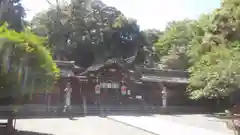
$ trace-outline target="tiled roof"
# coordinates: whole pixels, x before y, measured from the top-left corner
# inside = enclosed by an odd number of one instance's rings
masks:
[[[80,69],[84,70],[84,68],[80,67],[76,65],[75,66],[75,61],[61,61],[55,60],[54,62],[56,63],[59,68],[67,68],[80,70]]]
[[[58,67],[64,67],[69,68],[73,68],[75,63],[74,61],[61,61],[55,60],[56,63]]]
[[[98,65],[94,65],[86,69],[89,71],[95,71],[99,69],[105,65],[103,64],[96,64]]]

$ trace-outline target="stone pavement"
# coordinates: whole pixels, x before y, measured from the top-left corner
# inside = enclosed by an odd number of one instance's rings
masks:
[[[228,129],[227,129],[225,121],[222,119],[221,119],[207,115],[201,114],[194,114],[192,115],[153,115],[156,117],[161,120],[164,119],[174,122],[176,122],[180,124],[188,125],[196,127],[203,128],[209,130],[211,130],[227,134],[231,134],[232,131]]]
[[[158,135],[179,135],[177,134],[184,135],[234,135],[233,131],[228,130],[224,124],[223,122],[219,122],[215,121],[217,119],[214,119],[214,121],[209,118],[204,118],[206,117],[199,115],[193,116],[195,115],[180,115],[176,116],[166,115],[155,115],[151,116],[108,116],[108,118],[137,128],[151,132]]]
[[[70,120],[67,118],[61,118],[29,119],[18,119],[16,123],[16,129],[23,133],[14,135],[69,135],[151,135],[151,134],[130,126],[127,126],[118,122],[110,120],[109,119],[95,116],[88,116],[86,117],[79,117],[72,119],[74,120]],[[0,120],[1,123],[5,120]]]

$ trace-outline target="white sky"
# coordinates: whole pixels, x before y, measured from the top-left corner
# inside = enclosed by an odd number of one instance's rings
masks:
[[[179,20],[187,18],[193,19],[197,18],[200,14],[204,13],[208,13],[215,9],[216,8],[220,7],[220,1],[222,0],[101,0],[105,3],[110,6],[114,6],[115,7],[124,13],[127,17],[131,17],[137,20],[139,25],[140,25],[141,29],[155,28],[160,29],[164,29],[167,23],[168,22],[174,20]],[[34,15],[42,10],[47,9],[49,5],[48,4],[45,0],[23,0],[23,4],[26,9],[28,10],[27,15],[27,19],[31,19]],[[48,0],[53,2],[56,0]]]

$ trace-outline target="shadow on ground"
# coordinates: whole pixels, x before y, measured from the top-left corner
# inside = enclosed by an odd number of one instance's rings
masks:
[[[87,113],[86,115],[79,113],[78,114],[74,113],[75,114],[71,113],[67,112],[68,113],[48,113],[42,114],[44,113],[39,114],[35,113],[34,114],[30,114],[20,115],[16,116],[16,119],[47,119],[66,118],[74,121],[76,117],[79,118],[83,117],[82,118],[90,116],[106,117],[111,116],[132,116],[136,117],[149,116],[159,115],[160,114],[165,115],[169,115],[177,117],[182,117],[184,115],[192,115],[201,114],[199,113],[165,113],[143,113],[137,112],[139,113],[127,112],[113,112],[97,113],[91,114],[93,113]],[[0,116],[0,119],[7,119],[3,116]]]
[[[201,108],[183,106],[181,107],[170,106],[172,107],[163,108],[158,106],[150,106],[146,105],[148,106],[101,106],[103,107],[95,106],[88,106],[86,111],[82,108],[73,108],[68,112],[64,112],[57,110],[49,112],[43,111],[26,111],[18,112],[16,118],[18,119],[47,118],[68,118],[74,120],[73,117],[97,116],[103,117],[112,116],[123,116],[121,115],[128,116],[133,116],[137,117],[144,116],[150,116],[158,114],[173,115],[181,115],[188,114],[186,115],[193,114],[202,114],[198,112],[202,112],[204,114],[206,114],[205,110]],[[0,110],[0,119],[6,119],[6,113],[2,113]]]
[[[76,120],[75,117],[82,118],[80,117],[95,116],[103,117],[112,116],[123,116],[121,115],[128,116],[133,116],[137,117],[146,116],[151,116],[157,113],[138,113],[120,112],[115,112],[117,113],[112,112],[96,113],[88,113],[85,115],[81,113],[75,113],[67,112],[65,113],[32,113],[20,114],[15,116],[16,119],[49,119],[68,118],[70,120]],[[8,118],[4,115],[1,115],[0,113],[0,119],[6,119]]]
[[[113,116],[123,116],[121,115],[128,116],[133,116],[137,117],[144,116],[151,116],[157,113],[143,113],[137,112],[139,113],[125,112],[111,112],[95,113],[87,113],[86,115],[82,113],[73,113],[69,112],[63,113],[59,112],[61,113],[40,113],[42,114],[35,113],[20,115],[16,116],[17,119],[35,119],[37,118],[42,119],[46,118],[44,119],[66,118],[68,118],[70,120],[75,120],[75,116],[76,117],[80,118],[78,117],[96,116],[102,117]],[[4,115],[2,118],[4,119]],[[1,120],[1,115],[0,118]]]
[[[226,119],[226,114],[224,113],[213,113],[211,114],[207,114],[203,115],[206,117],[213,118],[223,119]]]
[[[11,134],[6,132],[6,128],[2,126],[0,126],[0,135],[54,135],[52,134],[46,133],[34,132],[28,131],[16,130],[11,133]]]

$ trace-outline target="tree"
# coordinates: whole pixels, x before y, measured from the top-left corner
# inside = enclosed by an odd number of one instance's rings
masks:
[[[211,14],[207,15],[201,15],[199,19],[194,21],[192,29],[193,36],[191,41],[190,42],[190,46],[188,48],[188,53],[187,51],[189,58],[189,63],[194,64],[194,62],[195,62],[199,61],[200,57],[205,53],[205,50],[208,50],[208,45],[206,44],[202,45],[203,42],[208,43],[208,42],[204,40],[207,39],[203,37],[209,37],[210,29],[212,27],[213,15]]]
[[[13,29],[18,32],[23,30],[24,28],[24,23],[23,19],[25,15],[25,11],[22,5],[21,4],[21,0],[1,0],[0,3],[0,25],[1,25],[6,22],[8,22],[9,26],[9,28]]]
[[[144,36],[146,39],[145,40],[147,41],[145,41],[147,44],[148,45],[152,47],[153,47],[153,46],[159,39],[160,38],[161,38],[163,34],[164,33],[156,29],[148,29],[143,31],[142,30],[142,34],[144,34]]]
[[[239,43],[240,19],[240,2],[237,0],[224,0],[220,8],[209,14],[200,16],[200,18],[196,20],[186,20],[170,22],[166,29],[155,45],[157,53],[163,68],[172,69],[178,69],[185,70],[188,68],[191,73],[190,78],[190,83],[188,89],[190,97],[194,99],[199,99],[203,97],[212,99],[213,98],[221,98],[227,96],[229,96],[232,91],[239,90],[239,67],[240,61],[239,56],[240,48],[239,50],[240,41]]]
[[[160,60],[161,65],[162,63],[162,68],[166,69],[181,70],[187,70],[189,66],[188,60],[188,56],[186,55],[187,49],[187,47],[182,47],[174,46],[168,51],[168,55],[162,56]]]
[[[197,23],[199,27],[194,30],[198,33],[194,37],[192,41],[192,45],[188,53],[191,60],[192,65],[190,69],[191,72],[189,90],[191,98],[198,99],[202,97],[213,98],[221,98],[227,96],[229,96],[232,91],[239,90],[239,66],[240,62],[239,55],[239,27],[240,2],[236,0],[224,0],[220,8],[216,10],[211,14],[207,16],[203,16]]]
[[[227,96],[229,96],[231,92],[235,91],[235,90],[239,89],[239,83],[240,65],[239,67],[240,61],[239,52],[237,51],[228,49],[224,47],[214,47],[211,52],[207,54],[202,56],[200,60],[191,67],[191,72],[190,83],[188,91],[190,92],[190,97],[194,99],[198,99],[204,97],[212,99],[215,98],[219,98]]]
[[[44,13],[39,14],[33,19],[32,23],[34,26],[34,31],[38,31],[40,33],[47,34],[49,38],[49,43],[53,45],[53,50],[63,48],[61,52],[61,56],[65,56],[66,58],[71,60],[75,60],[77,64],[84,67],[88,67],[94,63],[98,63],[104,61],[109,58],[126,58],[133,55],[136,55],[137,49],[142,44],[141,40],[141,33],[139,27],[134,19],[126,18],[120,11],[115,8],[106,5],[100,1],[73,1],[68,5],[62,6],[60,11],[60,20],[62,23],[62,29],[57,29],[55,26],[56,18],[55,9],[52,9]],[[60,47],[58,42],[60,42],[64,46]],[[58,40],[60,39],[60,34],[62,40]],[[86,58],[90,58],[87,61]]]
[[[43,45],[43,39],[33,34],[27,30],[23,32],[19,33],[7,29],[7,25],[0,26],[0,37],[1,41],[0,48],[0,60],[1,64],[0,69],[1,69],[0,76],[0,98],[13,99],[7,103],[14,104],[22,104],[22,99],[25,95],[33,93],[36,89],[44,91],[51,90],[53,89],[53,86],[58,76],[59,71],[56,65],[53,61],[51,56],[49,52]],[[12,125],[13,118],[11,115],[8,120],[8,125],[7,127],[11,129]]]
[[[193,31],[192,29],[193,21],[189,20],[184,20],[182,21],[177,21],[169,23],[166,29],[163,34],[155,44],[156,52],[160,60],[160,64],[162,64],[162,68],[172,69],[185,70],[188,68],[188,60],[187,51],[193,36]]]

